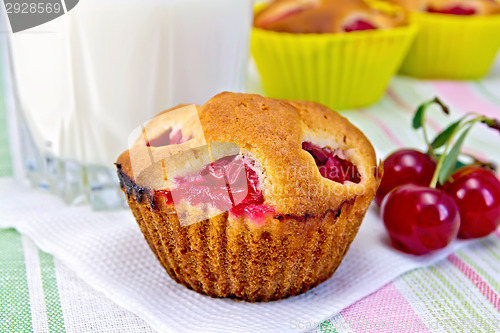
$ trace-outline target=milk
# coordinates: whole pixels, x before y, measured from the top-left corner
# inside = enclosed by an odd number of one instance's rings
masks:
[[[37,186],[47,187],[61,195],[69,202],[81,201],[81,191],[92,200],[92,190],[112,187],[114,182],[113,163],[121,152],[127,148],[127,136],[136,127],[161,111],[182,103],[202,103],[221,91],[243,91],[252,13],[252,0],[84,0],[65,15],[40,26],[18,33],[8,33],[12,68],[18,112],[30,138],[23,140],[28,175]],[[52,161],[52,166],[46,164],[43,160]],[[34,157],[32,150],[40,155]]]

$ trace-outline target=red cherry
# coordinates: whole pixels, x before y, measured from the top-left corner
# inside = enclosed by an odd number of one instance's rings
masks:
[[[427,155],[421,152],[409,149],[405,149],[403,150],[399,150],[388,156],[384,162],[384,174],[380,185],[376,195],[376,201],[378,205],[380,205],[385,195],[398,186],[405,184],[411,183],[424,186],[428,186],[432,179],[437,164]]]
[[[443,187],[448,194],[453,197],[459,207],[461,218],[461,224],[459,234],[459,238],[476,238],[486,236],[494,231],[500,224],[500,182],[496,176],[487,169],[475,166],[469,166],[459,169]]]
[[[372,24],[364,20],[359,19],[345,26],[344,29],[345,32],[349,32],[367,30],[373,30],[378,28]]]
[[[198,174],[176,178],[175,197],[186,199],[191,205],[206,204],[210,203],[218,209],[224,210],[232,206],[231,213],[238,215],[247,215],[252,218],[262,218],[263,216],[274,212],[274,208],[264,203],[264,198],[260,188],[258,175],[250,166],[254,163],[249,160],[241,160],[236,155],[224,157],[202,168]],[[159,190],[158,193],[165,199],[168,204],[174,204],[172,193],[167,190]]]
[[[465,7],[458,5],[454,5],[456,6],[446,7],[441,9],[437,9],[432,7],[428,8],[427,12],[434,13],[448,14],[455,15],[466,15],[464,16],[472,15],[476,14],[476,10],[474,8],[470,7]]]
[[[302,148],[311,154],[313,157],[320,173],[323,177],[339,183],[343,184],[347,181],[358,183],[361,181],[361,177],[356,166],[349,161],[344,159],[337,155],[337,153],[328,148],[321,148],[309,142],[302,142]]]
[[[426,254],[445,247],[456,238],[460,225],[459,209],[453,198],[443,191],[437,189],[411,184],[407,184],[398,187],[388,194],[383,201],[381,209],[382,216],[393,245],[402,251],[417,254]]]

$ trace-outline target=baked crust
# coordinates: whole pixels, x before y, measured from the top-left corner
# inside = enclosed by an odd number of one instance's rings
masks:
[[[368,1],[360,0],[279,0],[273,2],[260,12],[256,14],[254,24],[256,27],[279,32],[300,33],[337,33],[344,32],[347,25],[359,19],[369,22],[379,29],[386,29],[406,25],[407,23],[407,16],[403,10],[398,10],[382,11],[380,7],[372,7]]]
[[[371,202],[379,183],[376,157],[372,146],[363,134],[344,117],[322,105],[311,102],[278,100],[250,94],[224,92],[214,97],[199,109],[199,115],[206,142],[230,142],[239,146],[243,154],[252,158],[261,174],[260,180],[265,204],[271,205],[280,214],[320,216],[357,196],[364,198],[367,205]],[[168,189],[168,180],[161,176],[168,172],[162,172],[160,168],[171,167],[168,159],[182,149],[200,146],[204,139],[195,137],[184,144],[161,147],[144,147],[137,144],[130,150],[125,152],[118,158],[117,163],[125,174],[139,186],[153,190]],[[310,141],[321,147],[340,149],[357,168],[362,177],[359,184],[351,183],[341,184],[322,177],[311,155],[301,147],[303,141]],[[195,136],[196,132],[189,129],[194,120],[189,118],[184,120],[183,134]],[[164,129],[181,119],[168,119],[166,124],[154,120],[153,126]],[[131,154],[136,165],[138,160],[143,165],[140,169],[142,177],[138,180],[136,167],[132,171]],[[157,162],[163,159],[163,163],[156,163],[157,168],[149,168],[152,154]],[[210,162],[206,161],[199,161],[202,167]]]
[[[474,8],[476,11],[476,15],[489,15],[500,14],[500,5],[498,2],[490,0],[387,0],[390,2],[401,6],[406,9],[410,11],[415,11],[426,12],[428,8],[438,9],[442,9],[449,8],[455,6],[462,5],[466,5],[467,8]]]
[[[154,254],[170,276],[177,282],[197,292],[213,297],[226,297],[242,299],[249,302],[261,302],[277,300],[301,294],[316,286],[331,277],[340,264],[357,232],[366,211],[363,202],[355,200],[343,203],[340,208],[317,217],[269,216],[263,227],[256,227],[242,218],[230,219],[227,212],[198,223],[182,227],[171,205],[160,202],[158,207],[152,208],[147,200],[139,203],[135,195],[130,195],[128,202],[144,236]]]

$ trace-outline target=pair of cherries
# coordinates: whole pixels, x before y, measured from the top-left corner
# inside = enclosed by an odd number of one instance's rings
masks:
[[[381,207],[381,214],[393,245],[402,251],[415,254],[426,254],[445,247],[457,237],[465,239],[484,237],[496,230],[500,223],[500,182],[493,171],[482,165],[476,164],[456,167],[461,144],[471,127],[478,122],[486,123],[490,127],[498,130],[498,121],[474,114],[472,119],[467,115],[439,134],[432,143],[426,139],[430,149],[427,154],[416,150],[408,149],[398,150],[384,160],[384,174],[376,196],[376,201]],[[437,98],[421,106],[414,120],[414,128],[424,127],[423,119],[427,106],[434,103],[440,104],[447,113],[447,109]],[[435,149],[447,145],[441,155],[435,153]],[[459,139],[453,139],[457,134]]]

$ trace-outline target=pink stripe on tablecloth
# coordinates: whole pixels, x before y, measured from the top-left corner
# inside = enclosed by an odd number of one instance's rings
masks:
[[[413,115],[416,113],[416,109],[418,108],[418,104],[414,108],[408,104],[396,94],[394,90],[390,88],[388,88],[386,92],[387,96],[397,105],[410,114]],[[427,122],[433,130],[437,132],[441,132],[442,131],[442,127],[436,122],[431,119],[432,118],[427,118],[426,120]]]
[[[404,110],[413,114],[416,112],[407,104],[390,88],[385,92],[389,98],[393,100],[393,102]],[[481,160],[488,161],[488,159],[486,155],[480,151],[464,146],[462,150],[472,155]],[[433,121],[431,117],[426,117],[426,121],[431,127],[435,131],[440,133],[443,129],[437,122]]]
[[[351,329],[355,332],[386,333],[395,332],[410,332],[429,333],[430,331],[421,320],[395,285],[391,282],[374,293],[343,310],[341,314],[344,319],[349,325]]]
[[[479,290],[498,311],[500,311],[500,298],[498,294],[488,285],[476,271],[454,254],[452,254],[446,258],[461,271]]]
[[[461,82],[445,81],[438,81],[433,83],[435,90],[439,93],[438,95],[448,103],[460,108],[464,113],[471,112],[476,112],[485,116],[495,118],[500,118],[500,107],[482,98],[476,93],[473,90],[470,85]]]
[[[387,91],[387,96],[393,100],[397,105],[406,110],[410,110],[413,114],[415,111],[411,109],[411,107],[402,100],[390,87]],[[470,148],[465,145],[463,151],[473,155],[478,158],[487,162],[488,158],[483,152]],[[427,117],[426,121],[431,127],[431,128],[437,132],[441,132],[443,129],[437,122],[433,121],[431,117]],[[466,86],[466,83],[459,83],[460,86]],[[450,96],[445,97],[448,99]],[[500,108],[498,111],[500,112]]]
[[[391,129],[390,127],[385,124],[378,118],[371,115],[363,110],[359,109],[359,114],[368,119],[381,129],[391,141],[399,147],[404,147],[405,145]]]
[[[484,153],[475,149],[473,149],[469,147],[463,146],[461,150],[462,153],[466,153],[471,155],[480,160],[485,161],[490,161],[489,157]]]

